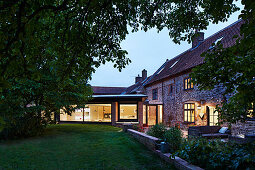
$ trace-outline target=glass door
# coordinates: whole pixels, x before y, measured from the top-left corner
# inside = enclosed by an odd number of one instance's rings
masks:
[[[208,117],[208,125],[211,126],[217,126],[218,122],[218,112],[214,110],[216,109],[214,107],[210,107],[206,106],[206,110]]]
[[[149,105],[147,108],[148,110],[147,111],[147,115],[148,119],[147,117],[148,123],[149,126],[154,125],[156,124],[157,120],[157,107],[153,105]]]

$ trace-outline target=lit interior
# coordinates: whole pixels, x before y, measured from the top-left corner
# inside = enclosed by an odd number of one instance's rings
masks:
[[[83,121],[100,122],[111,122],[111,104],[89,104],[84,106],[86,107],[84,108],[75,109],[75,110],[71,115],[61,112],[60,116],[60,120],[63,121]]]
[[[137,104],[120,104],[120,114],[119,112],[120,116],[120,119],[137,119]]]
[[[146,105],[143,105],[143,124],[146,124]]]
[[[158,105],[158,123],[162,123],[163,121],[163,109],[162,105]]]
[[[187,122],[194,122],[194,117],[195,119],[194,112],[195,112],[194,107],[195,105],[192,103],[186,103],[188,104],[184,104],[184,121]]]
[[[147,111],[148,115],[148,124],[149,126],[157,124],[156,123],[156,106],[148,106],[148,113]]]
[[[210,111],[209,116],[210,116],[209,120],[209,124],[210,126],[214,126],[217,125],[218,121],[218,112],[214,110],[216,109],[212,107],[210,107]]]

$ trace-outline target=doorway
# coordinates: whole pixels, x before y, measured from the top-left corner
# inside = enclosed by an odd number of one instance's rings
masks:
[[[218,122],[218,112],[214,110],[216,109],[213,107],[206,106],[207,120],[207,125],[210,126],[217,126]]]
[[[146,123],[148,126],[152,126],[157,124],[162,123],[163,119],[163,105],[147,105],[146,108],[147,108],[146,111]]]

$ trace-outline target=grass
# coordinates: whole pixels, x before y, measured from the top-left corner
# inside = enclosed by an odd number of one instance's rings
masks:
[[[166,163],[144,147],[143,145],[139,143],[134,139],[128,136],[128,134],[122,132],[119,128],[106,125],[76,125],[78,124],[67,125],[61,124],[63,125],[50,125],[46,130],[43,136],[17,140],[3,141],[0,144],[0,169],[174,169],[173,166]]]

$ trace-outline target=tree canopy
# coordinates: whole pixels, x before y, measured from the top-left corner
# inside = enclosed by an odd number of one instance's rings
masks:
[[[227,48],[223,48],[221,42],[217,43],[215,48],[203,54],[205,58],[204,64],[197,67],[193,70],[194,72],[193,77],[195,81],[200,87],[202,89],[211,89],[216,87],[220,85],[224,87],[224,94],[223,92],[224,99],[221,105],[217,106],[217,110],[220,114],[220,118],[222,122],[236,123],[238,121],[243,121],[247,120],[247,118],[255,116],[255,51],[255,2],[253,1],[247,0],[242,2],[245,8],[241,11],[241,15],[239,17],[243,19],[245,23],[241,27],[240,35],[237,35],[232,38],[236,38],[236,43],[234,46]]]
[[[121,70],[131,61],[127,57],[127,51],[121,49],[120,44],[126,37],[130,26],[133,32],[140,30],[146,31],[152,28],[157,28],[159,32],[164,28],[169,29],[169,35],[176,44],[186,40],[190,41],[196,30],[206,29],[210,22],[216,23],[226,21],[232,13],[240,9],[230,0],[155,0],[151,1],[145,0],[29,0],[9,0],[0,2],[0,80],[0,111],[0,124],[5,125],[6,129],[17,126],[19,122],[31,122],[33,117],[35,124],[45,125],[52,112],[59,112],[60,107],[70,112],[72,104],[83,105],[92,93],[88,81],[95,69],[106,62],[113,62],[115,67]],[[251,28],[254,24],[254,2],[248,0],[243,2],[245,8],[242,13],[242,17],[249,20],[243,30],[246,38],[252,33]],[[254,56],[252,49],[254,45],[254,36],[251,42],[247,40],[249,47],[243,47],[242,52],[246,48],[251,53],[244,53],[240,56],[247,54]],[[42,110],[45,114],[42,118],[41,114]]]

